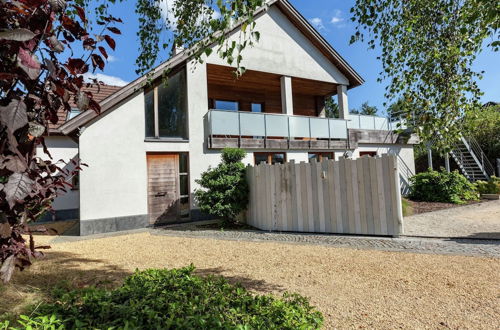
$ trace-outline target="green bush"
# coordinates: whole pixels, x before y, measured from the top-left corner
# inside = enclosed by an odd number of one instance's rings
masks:
[[[246,170],[245,165],[241,162],[246,154],[244,150],[231,148],[225,148],[222,152],[222,162],[215,168],[209,168],[206,172],[202,173],[201,178],[195,181],[203,188],[195,191],[195,197],[202,212],[221,218],[225,222],[235,222],[236,217],[247,208],[249,188],[246,178]]]
[[[481,194],[500,194],[500,178],[493,176],[492,176],[489,181],[478,181],[475,183],[478,191]]]
[[[122,286],[113,290],[90,288],[67,292],[61,292],[53,297],[54,302],[40,305],[34,313],[35,317],[43,317],[47,315],[56,315],[52,321],[53,325],[60,321],[67,329],[81,328],[94,329],[212,329],[316,329],[321,327],[323,320],[321,313],[314,309],[305,298],[295,294],[286,294],[280,299],[269,295],[263,296],[255,296],[239,285],[231,285],[224,278],[212,276],[202,277],[193,274],[194,266],[180,269],[138,271],[126,279]]]
[[[460,204],[470,200],[478,200],[478,194],[475,186],[471,183],[462,175],[457,170],[449,173],[442,168],[441,171],[429,171],[420,173],[410,178],[410,199],[418,201],[435,202],[444,202]]]

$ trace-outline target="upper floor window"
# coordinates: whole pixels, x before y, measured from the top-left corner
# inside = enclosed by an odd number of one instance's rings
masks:
[[[214,100],[214,103],[215,109],[219,110],[238,111],[239,111],[239,102],[235,101],[219,100]]]
[[[187,124],[187,103],[186,74],[184,69],[168,77],[166,84],[162,82],[149,91],[145,93],[145,133],[147,138],[165,138],[188,139]]]
[[[261,103],[251,103],[251,112],[255,112],[259,113],[263,112],[263,104]]]

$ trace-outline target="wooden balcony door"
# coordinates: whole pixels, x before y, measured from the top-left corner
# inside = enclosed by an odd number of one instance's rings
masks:
[[[178,221],[180,214],[179,170],[179,154],[147,154],[148,176],[148,211],[151,224],[166,224]]]

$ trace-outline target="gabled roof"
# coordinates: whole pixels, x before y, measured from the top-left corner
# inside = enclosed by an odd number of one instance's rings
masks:
[[[83,87],[82,90],[87,92],[91,92],[93,96],[94,101],[100,103],[120,89],[122,87],[107,85],[103,85],[92,84],[92,85]],[[64,108],[60,108],[57,112],[58,122],[54,124],[49,121],[49,133],[54,134],[59,132],[58,128],[63,125],[66,121],[68,117],[68,112]],[[74,101],[71,97],[69,103],[72,108],[78,108]]]
[[[271,6],[276,5],[297,28],[321,51],[324,56],[330,60],[349,81],[349,88],[354,88],[365,82],[362,78],[335,50],[301,14],[286,0],[268,0],[265,5],[257,10],[254,14],[256,16],[264,12]],[[101,102],[101,113],[105,112],[132,95],[142,88],[147,79],[155,79],[161,76],[164,70],[168,68],[172,69],[183,64],[190,59],[189,50],[184,50],[152,70],[152,77],[143,76],[135,80]],[[69,134],[98,116],[94,111],[86,111],[67,122],[60,127],[59,131],[64,134]],[[240,28],[241,23],[235,25],[234,29],[228,32],[228,34]]]

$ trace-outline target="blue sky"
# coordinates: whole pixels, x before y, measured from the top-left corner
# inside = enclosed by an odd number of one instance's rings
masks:
[[[357,108],[366,101],[383,111],[384,93],[384,84],[376,81],[381,68],[380,62],[375,58],[379,55],[377,50],[368,50],[366,45],[358,43],[349,46],[349,40],[354,30],[355,25],[350,20],[349,8],[354,4],[354,0],[290,0],[293,5],[312,23],[325,38],[351,65],[366,80],[365,84],[349,91],[349,108]],[[105,76],[100,77],[103,81],[111,83],[123,83],[133,81],[137,76],[135,72],[135,62],[138,52],[138,38],[136,34],[138,27],[138,22],[134,6],[136,1],[125,1],[115,7],[114,16],[121,17],[125,24],[118,26],[122,30],[122,35],[116,37],[117,47],[104,71]],[[478,71],[485,70],[484,78],[478,82],[484,94],[482,101],[493,101],[500,102],[500,53],[495,53],[485,48],[476,61],[474,69]]]

